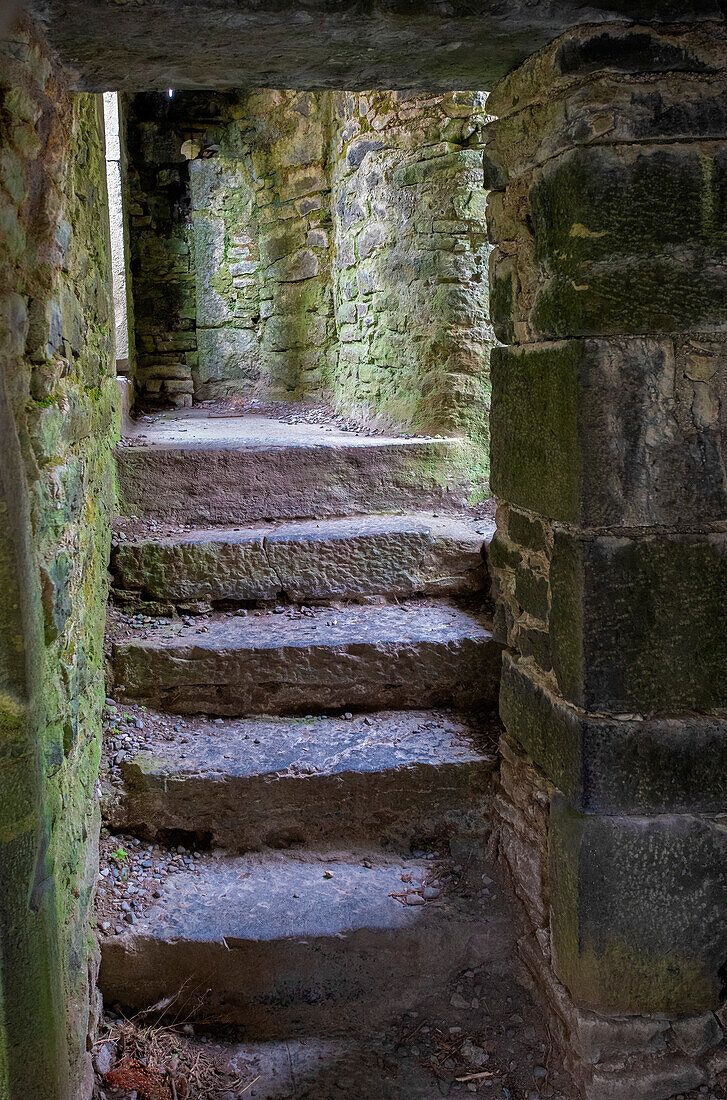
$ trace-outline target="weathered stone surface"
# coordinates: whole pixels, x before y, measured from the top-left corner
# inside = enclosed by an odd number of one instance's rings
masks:
[[[487,221],[496,247],[490,263],[491,316],[498,339],[518,346],[493,354],[492,486],[502,499],[491,556],[498,637],[522,655],[506,657],[500,703],[507,732],[495,811],[497,841],[531,925],[522,950],[579,1093],[590,1100],[656,1100],[712,1084],[724,1057],[724,1036],[709,1010],[720,1004],[726,942],[719,914],[725,903],[724,840],[725,781],[721,617],[714,594],[724,587],[720,570],[725,510],[723,391],[725,375],[725,237],[719,214],[725,202],[724,30],[624,25],[582,28],[554,42],[499,85],[487,103],[498,120],[486,132],[485,178],[492,188]],[[528,797],[552,797],[550,813],[528,813]]]
[[[477,92],[440,96],[373,92],[334,96],[331,197],[335,230],[333,261],[339,347],[335,385],[337,402],[368,418],[410,425],[416,430],[470,433],[480,443],[484,482],[487,464],[489,385],[489,352],[495,338],[489,322],[487,264],[490,249],[483,215],[486,200],[479,147],[487,109],[485,94]],[[451,118],[451,111],[466,112],[462,118]]]
[[[290,1037],[297,1034],[341,1034],[381,1024],[406,1010],[412,997],[452,978],[460,969],[486,964],[495,972],[503,968],[511,941],[511,924],[497,901],[488,903],[486,931],[475,936],[467,913],[459,921],[453,905],[447,915],[439,902],[410,907],[390,895],[413,887],[403,885],[402,875],[410,875],[413,886],[425,879],[433,864],[420,860],[388,860],[364,849],[345,858],[319,854],[204,857],[193,873],[172,874],[164,881],[156,907],[125,934],[104,939],[100,982],[106,1001],[140,1009],[177,992],[181,984],[210,991],[197,1010],[203,1017],[243,1024],[250,1038]]]
[[[365,93],[254,90],[204,93],[137,94],[129,106],[132,200],[142,213],[131,225],[140,319],[136,329],[145,380],[142,398],[157,401],[158,354],[184,331],[190,344],[180,352],[192,367],[196,400],[235,395],[332,402],[340,410],[367,422],[428,432],[469,434],[478,441],[481,485],[486,492],[489,387],[487,358],[494,339],[487,308],[487,242],[480,144],[486,116],[486,94],[474,91],[439,95],[374,91]],[[183,163],[179,150],[191,129],[200,134],[196,159]]]
[[[108,225],[100,215],[107,205],[100,99],[69,95],[64,74],[38,28],[25,18],[8,30],[4,11],[0,51],[0,92],[3,122],[0,133],[0,673],[0,1096],[89,1100],[93,1083],[89,1037],[94,1027],[96,955],[91,932],[99,818],[95,797],[104,692],[102,662],[110,523],[114,502],[111,447],[117,432],[118,389],[115,381]]]
[[[604,536],[583,538],[558,529],[555,536],[550,575],[552,595],[550,630],[553,664],[560,690],[571,703],[597,712],[660,714],[721,711],[727,704],[727,688],[722,680],[727,658],[727,630],[723,613],[727,574],[727,537],[724,533],[697,535],[647,535],[632,538]]]
[[[304,425],[289,425],[257,417],[207,419],[205,413],[188,416],[166,416],[155,423],[153,441],[147,442],[143,427],[129,438],[143,444],[117,450],[122,509],[140,517],[199,523],[246,523],[269,519],[289,519],[460,507],[466,502],[473,470],[467,468],[469,449],[463,440],[428,441],[361,436]]]
[[[188,728],[172,741],[157,735],[153,711],[144,715],[147,749],[122,764],[123,785],[106,818],[115,829],[148,837],[172,835],[177,830],[210,836],[212,845],[242,852],[267,847],[371,842],[409,853],[412,842],[451,830],[481,834],[486,827],[495,757],[476,748],[477,725],[445,711],[380,712],[352,718],[248,719]]]
[[[632,75],[595,73],[582,85],[565,82],[557,93],[544,94],[488,125],[485,167],[487,176],[495,186],[504,187],[505,177],[515,178],[567,150],[593,145],[637,144],[654,140],[688,141],[721,139],[727,131],[727,100],[720,80],[707,70],[702,72],[669,71],[668,81],[659,73]],[[716,47],[721,49],[718,29]],[[659,36],[654,27],[647,32]],[[644,34],[642,27],[634,34]],[[620,61],[627,56],[625,48]]]
[[[727,484],[722,456],[725,375],[720,342],[675,350],[671,342],[645,338],[556,342],[523,348],[495,349],[492,358],[492,487],[497,494],[516,505],[551,518],[588,526],[640,526],[660,524],[702,523],[725,518],[727,514]]]
[[[517,740],[552,782],[579,809],[587,812],[648,814],[670,812],[721,813],[727,805],[727,720],[694,715],[646,720],[609,718],[587,713],[568,704],[531,662],[518,661],[505,655],[499,701],[501,716],[510,736]]]
[[[691,9],[689,22],[668,24],[678,13],[672,12],[668,20],[655,19],[653,23],[613,22],[605,26],[594,23],[573,28],[507,75],[492,92],[492,109],[499,119],[508,117],[535,103],[550,100],[584,84],[595,84],[593,78],[605,73],[618,82],[618,88],[629,87],[629,77],[646,78],[653,74],[673,78],[685,73],[719,74],[723,69],[725,27],[722,21],[701,25],[696,10]],[[632,12],[636,21],[641,17]]]
[[[502,737],[499,746],[500,761],[499,778],[493,806],[493,824],[499,858],[504,864],[529,927],[535,929],[543,942],[549,942],[549,893],[548,838],[549,810],[553,789],[551,784],[523,753],[516,749],[507,738]]]
[[[591,1078],[585,1085],[583,1094],[586,1100],[667,1100],[675,1095],[696,1089],[705,1081],[706,1075],[704,1070],[687,1059],[672,1056],[657,1061],[655,1065],[637,1064],[631,1072],[620,1069],[615,1073],[608,1067],[596,1069]]]
[[[198,328],[196,333],[199,364],[191,373],[195,384],[194,390],[199,400],[214,396],[214,390],[210,384],[220,380],[234,382],[243,379],[249,383],[254,383],[259,376],[258,350],[249,329],[223,328]]]
[[[53,44],[79,75],[78,84],[86,90],[231,86],[423,89],[427,91],[456,88],[489,87],[534,52],[580,22],[593,24],[580,43],[580,32],[570,32],[559,42],[555,65],[566,74],[601,65],[628,72],[640,68],[695,68],[711,55],[713,68],[721,62],[710,23],[699,33],[699,20],[721,21],[723,12],[716,0],[695,0],[687,7],[664,0],[583,4],[583,0],[564,0],[555,11],[550,5],[517,0],[504,7],[491,0],[474,8],[460,0],[445,10],[424,2],[402,8],[398,0],[387,0],[374,10],[360,9],[350,0],[333,3],[318,0],[303,12],[288,0],[279,0],[262,10],[252,3],[240,3],[232,10],[215,0],[203,3],[160,1],[141,7],[111,9],[97,0],[33,0],[29,7],[47,20]],[[657,30],[641,30],[642,41],[624,52],[625,26],[599,28],[604,19],[672,23],[685,17],[694,22],[702,50],[686,51],[672,27],[660,37]],[[500,101],[505,107],[511,86],[507,81]]]
[[[550,874],[552,939],[556,971],[576,1002],[603,1012],[668,1013],[697,1013],[719,1007],[722,997],[721,971],[727,951],[724,911],[727,900],[727,837],[721,817],[663,814],[652,817],[579,815],[558,795],[550,807]]]
[[[321,611],[313,618],[289,619],[281,617],[213,617],[206,620],[207,630],[200,634],[194,625],[173,634],[160,629],[139,640],[119,640],[113,644],[112,663],[115,688],[131,698],[185,713],[243,714],[320,712],[349,706],[394,708],[449,704],[473,708],[491,706],[496,697],[500,670],[500,647],[495,643],[484,619],[448,604],[425,606],[418,604],[398,607],[351,607],[335,612]]]
[[[606,1013],[578,1005],[554,972],[551,959],[549,911],[550,875],[548,864],[550,784],[509,741],[503,739],[500,780],[494,804],[494,827],[499,853],[513,875],[518,897],[522,902],[529,930],[517,940],[517,952],[547,1013],[551,1037],[562,1057],[564,1066],[573,1078],[574,1094],[593,1100],[668,1097],[714,1077],[713,1051],[719,1059],[725,1043],[715,1015],[647,1015]]]
[[[377,517],[294,523],[246,530],[217,528],[161,537],[151,535],[133,542],[120,542],[113,553],[112,570],[117,594],[171,602],[273,599],[281,594],[295,602],[342,597],[353,598],[375,595],[405,596],[417,593],[451,595],[472,593],[486,586],[483,536],[463,521],[420,515]]]
[[[727,200],[727,150],[722,142],[711,147],[674,144],[583,149],[565,153],[536,172],[527,195],[535,234],[535,282],[515,316],[515,324],[525,320],[535,339],[554,339],[581,336],[653,332],[678,333],[693,329],[722,331],[727,323],[723,254],[727,237],[718,213]]]

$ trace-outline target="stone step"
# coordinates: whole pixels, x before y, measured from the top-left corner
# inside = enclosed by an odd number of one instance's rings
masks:
[[[382,595],[404,597],[419,594],[466,595],[484,588],[487,575],[483,563],[483,548],[489,529],[487,521],[475,525],[456,518],[420,514],[414,515],[301,521],[256,528],[211,528],[161,534],[149,531],[135,534],[130,541],[118,541],[112,553],[112,575],[117,597],[158,601],[177,605],[194,602],[273,600],[282,597],[297,602]],[[123,538],[124,522],[119,521],[118,534]]]
[[[106,767],[117,795],[107,800],[106,819],[115,830],[152,839],[184,834],[202,836],[215,846],[241,851],[272,847],[370,842],[404,851],[436,835],[482,833],[491,815],[491,791],[497,733],[492,719],[488,726],[447,711],[377,712],[350,718],[268,718],[216,720],[171,716],[129,707],[126,720],[136,736],[124,735],[124,760],[115,746],[107,748]]]
[[[110,677],[117,695],[177,713],[206,713],[234,715],[320,713],[350,708],[391,709],[451,705],[467,709],[484,709],[496,703],[502,654],[485,617],[447,602],[412,601],[398,606],[347,606],[344,610],[316,609],[305,615],[292,610],[287,614],[257,613],[245,617],[215,614],[187,625],[174,624],[134,633],[133,621],[118,613],[110,615],[111,659]]]
[[[303,424],[286,424],[259,416],[211,417],[203,410],[194,409],[165,414],[148,426],[141,422],[116,451],[122,512],[146,519],[197,524],[248,523],[263,520],[309,518],[416,511],[462,509],[475,486],[472,445],[464,439],[418,439],[373,437]]]
[[[102,938],[101,989],[107,1004],[120,1004],[130,1013],[175,997],[175,1011],[186,1018],[241,1024],[248,1039],[362,1033],[411,1009],[448,984],[459,971],[488,963],[493,973],[502,973],[511,963],[513,924],[500,897],[465,897],[449,860],[389,858],[364,850],[349,853],[271,853],[243,856],[212,854],[185,861],[177,856],[177,868],[152,878],[158,862],[153,853],[138,870],[130,866],[123,890],[133,886],[136,916],[129,926],[112,907],[112,889],[101,899],[100,914],[110,933]]]

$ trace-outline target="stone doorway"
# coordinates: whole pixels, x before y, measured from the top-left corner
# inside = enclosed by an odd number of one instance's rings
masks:
[[[178,5],[154,25],[157,4],[116,5],[94,20],[78,21],[84,4],[48,1],[40,26],[24,19],[3,48],[2,187],[3,507],[9,521],[0,533],[3,568],[2,703],[7,826],[2,835],[2,1020],[0,1079],[8,1094],[88,1095],[91,1058],[85,1042],[95,971],[89,936],[97,814],[94,792],[103,697],[102,622],[113,501],[112,454],[116,400],[110,318],[108,242],[96,215],[105,198],[99,106],[88,93],[115,85],[130,91],[187,82],[199,91],[242,70],[284,88],[286,71],[299,88],[377,87],[421,86],[422,56],[433,56],[429,87],[493,85],[485,183],[489,190],[492,321],[504,347],[493,352],[492,485],[502,503],[491,549],[498,639],[507,646],[500,706],[506,729],[499,762],[497,851],[522,904],[527,933],[517,942],[573,1081],[589,1100],[627,1096],[658,1098],[722,1090],[724,936],[722,551],[725,487],[723,455],[724,205],[724,17],[706,0],[680,24],[658,4],[620,12],[564,8],[561,16],[529,4],[526,27],[518,4],[503,12],[401,13],[385,4],[370,27],[346,3],[315,12],[325,37],[307,12],[289,21],[229,9],[198,47],[212,4]],[[400,444],[391,445],[377,488],[387,494]],[[255,28],[254,49],[228,32],[240,21]],[[443,489],[437,461],[427,462],[427,478]],[[480,996],[463,981],[460,996],[472,1005]],[[31,1039],[40,1054],[30,1067],[23,1053]],[[339,44],[334,74],[326,35]]]

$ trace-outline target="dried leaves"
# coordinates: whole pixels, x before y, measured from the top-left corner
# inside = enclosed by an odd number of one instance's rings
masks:
[[[110,1087],[130,1091],[137,1090],[140,1100],[175,1100],[175,1096],[180,1100],[187,1096],[187,1086],[186,1079],[182,1078],[174,1085],[167,1079],[168,1074],[158,1069],[150,1069],[136,1059],[131,1058],[123,1060],[105,1074],[104,1083]]]

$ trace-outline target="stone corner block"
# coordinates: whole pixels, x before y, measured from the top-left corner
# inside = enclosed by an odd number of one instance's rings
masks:
[[[592,714],[568,704],[557,692],[553,683],[537,669],[532,661],[518,661],[504,654],[499,709],[509,737],[518,742],[545,776],[564,794],[575,808],[583,812],[652,814],[670,812],[720,813],[727,810],[727,719],[690,715],[641,721],[637,718],[619,719]]]
[[[632,537],[604,535],[593,537],[558,529],[555,533],[550,575],[551,590],[550,627],[553,664],[561,693],[571,702],[588,710],[616,714],[637,712],[649,715],[692,712],[709,714],[727,707],[727,689],[723,673],[727,659],[727,625],[724,614],[724,593],[727,586],[727,535],[723,532],[709,534],[649,533]]]
[[[624,338],[556,341],[523,347],[495,348],[492,353],[491,483],[494,493],[515,505],[556,520],[589,526],[681,524],[686,513],[692,523],[716,521],[727,517],[727,490],[717,424],[693,418],[694,388],[684,382],[672,341],[646,337]],[[715,400],[721,400],[722,371],[717,370],[711,383]]]
[[[577,1004],[608,1013],[698,1013],[717,1009],[723,997],[722,967],[727,956],[727,927],[723,918],[727,901],[727,830],[721,818],[666,814],[649,817],[585,815],[577,813],[558,793],[551,802],[550,827],[551,933],[555,970]]]

